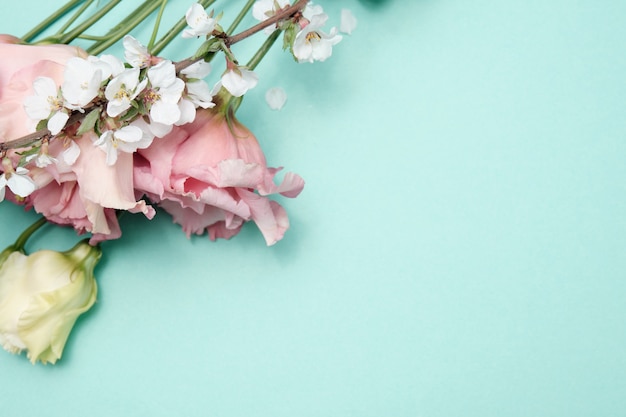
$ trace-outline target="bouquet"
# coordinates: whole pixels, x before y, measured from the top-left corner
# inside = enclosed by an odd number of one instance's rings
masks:
[[[168,213],[188,236],[206,234],[212,240],[234,237],[246,222],[255,222],[268,246],[280,241],[290,225],[285,209],[269,197],[277,194],[294,199],[304,188],[303,178],[289,171],[277,182],[278,168],[269,167],[257,137],[235,117],[246,93],[258,84],[256,68],[271,47],[282,36],[282,45],[298,62],[309,63],[326,60],[343,37],[338,32],[351,33],[357,22],[348,10],[342,10],[340,28],[324,29],[329,18],[321,6],[305,0],[250,0],[226,29],[221,26],[226,17],[214,9],[206,11],[217,0],[203,0],[190,6],[184,17],[159,40],[157,34],[168,1],[146,1],[104,36],[89,35],[85,32],[120,1],[108,1],[89,15],[91,0],[72,0],[21,38],[0,34],[0,54],[4,57],[0,66],[0,198],[43,215],[0,254],[0,344],[13,354],[25,351],[30,362],[55,363],[62,355],[64,345],[78,316],[91,308],[98,293],[93,271],[102,255],[101,242],[123,236],[118,217],[126,211],[152,219],[156,213]],[[30,236],[46,223],[72,227],[78,235],[90,235],[65,252],[46,250],[29,253],[25,249]],[[231,47],[257,34],[267,39],[245,65],[239,62]],[[196,51],[181,61],[172,61],[159,54],[173,39],[186,38]],[[151,40],[145,44],[129,34],[131,28],[154,21]],[[281,109],[287,96],[281,89],[270,89],[265,96],[271,109]],[[65,24],[53,35],[36,40],[49,27],[72,12]],[[250,12],[259,23],[237,33],[237,27]],[[224,59],[226,69],[216,76],[211,63],[216,58]],[[123,58],[105,52],[119,42],[124,46]],[[88,49],[72,45],[75,40],[94,41]]]

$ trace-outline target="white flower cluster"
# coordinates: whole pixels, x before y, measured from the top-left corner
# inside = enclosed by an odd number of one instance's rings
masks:
[[[342,36],[338,34],[337,27],[331,27],[329,34],[321,30],[328,20],[328,15],[324,13],[323,8],[319,5],[314,5],[309,1],[302,12],[302,18],[298,23],[300,29],[295,36],[292,47],[292,51],[298,62],[305,62],[324,61],[332,55],[332,47],[342,40]],[[289,6],[289,0],[257,0],[253,7],[253,16],[260,21],[264,21],[275,15],[282,8]],[[270,33],[278,28],[278,26],[268,28]]]
[[[143,45],[128,34],[123,41],[127,65],[113,55],[90,56],[86,58],[74,57],[66,62],[63,84],[59,88],[51,78],[38,77],[34,82],[35,95],[27,98],[24,104],[28,116],[38,122],[44,121],[52,136],[61,133],[73,112],[90,112],[83,121],[82,132],[93,129],[98,135],[93,144],[106,152],[108,165],[116,164],[118,152],[130,153],[149,146],[155,137],[161,137],[170,132],[173,126],[192,122],[195,117],[195,109],[199,106],[205,108],[212,107],[212,91],[203,79],[210,71],[211,65],[201,60],[177,74],[174,63],[151,56]],[[68,147],[61,156],[66,164],[72,165],[80,154],[79,146],[71,141]],[[49,159],[47,163],[53,163],[54,159]]]
[[[332,27],[329,33],[322,31],[322,27],[327,23],[328,17],[321,6],[307,3],[298,20],[286,24],[280,21],[264,30],[269,35],[279,28],[285,30],[286,45],[290,46],[294,58],[301,63],[305,62],[312,63],[316,61],[324,61],[332,55],[332,47],[343,40],[336,27]],[[253,6],[253,16],[261,22],[271,18],[284,9],[290,6],[289,0],[257,0]],[[287,98],[284,90],[278,86],[268,89],[265,96],[268,106],[273,110],[280,110],[285,103]],[[338,30],[349,35],[356,28],[357,20],[348,9],[343,9],[341,13],[341,24]]]

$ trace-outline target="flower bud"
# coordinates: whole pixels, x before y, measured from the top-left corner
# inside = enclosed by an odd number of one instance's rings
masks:
[[[69,251],[61,252],[42,250],[27,256],[12,245],[0,254],[0,344],[9,352],[18,353],[26,349],[28,358],[33,364],[37,361],[55,363],[61,356],[69,334],[78,316],[89,309],[96,302],[97,286],[92,272],[101,256],[101,249],[82,241]]]

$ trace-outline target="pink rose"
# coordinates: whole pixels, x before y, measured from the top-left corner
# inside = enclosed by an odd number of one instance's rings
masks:
[[[72,226],[80,234],[87,232],[92,233],[91,243],[120,237],[121,233],[115,210],[127,210],[133,212],[142,212],[149,218],[153,217],[154,209],[141,201],[134,201],[132,155],[123,153],[113,167],[107,165],[105,152],[93,146],[95,134],[90,132],[74,140],[80,148],[78,159],[70,166],[64,163],[61,154],[65,149],[65,145],[61,139],[53,139],[50,143],[48,153],[58,161],[44,168],[38,168],[31,163],[28,167],[38,189],[19,202],[41,214],[53,223]],[[12,58],[0,61],[0,142],[16,139],[34,131],[35,122],[29,119],[23,107],[24,98],[34,94],[32,83],[37,77],[44,76],[52,78],[58,85],[62,84],[66,60],[73,57],[87,57],[86,52],[74,46],[60,45],[33,46],[15,44],[15,38],[8,35],[0,35],[0,55]],[[19,158],[13,151],[8,154],[15,161]],[[18,203],[9,191],[8,198]]]
[[[145,195],[172,215],[175,222],[181,225],[187,235],[208,233],[210,239],[229,238],[237,234],[245,221],[255,221],[269,246],[282,238],[290,225],[285,211],[277,202],[269,200],[266,195],[277,193],[287,197],[297,197],[305,184],[300,176],[288,172],[279,186],[272,181],[279,169],[267,167],[265,157],[254,135],[233,117],[229,123],[224,115],[211,109],[206,110],[198,109],[196,118],[193,123],[175,127],[169,135],[155,140],[149,148],[140,150],[135,154],[134,179],[136,193]]]
[[[32,86],[33,82],[37,77],[44,76],[52,78],[60,85],[63,79],[64,65],[69,58],[78,56],[83,57],[87,56],[86,52],[76,46],[60,45],[47,45],[39,46],[16,44],[16,38],[9,35],[0,35],[0,54],[3,58],[0,62],[0,142],[4,142],[21,137],[34,131],[35,121],[29,119],[23,107],[23,103],[25,98],[34,94]]]
[[[106,153],[92,145],[96,138],[92,131],[75,140],[81,150],[78,158],[72,166],[65,165],[61,160],[44,168],[32,167],[31,175],[37,185],[37,189],[25,199],[26,208],[32,208],[53,223],[73,226],[79,234],[87,232],[92,233],[91,243],[118,238],[121,234],[115,210],[126,210],[134,213],[141,212],[151,219],[155,214],[154,209],[143,201],[135,201],[133,186],[133,158],[131,154],[121,152],[114,167],[106,164]],[[54,140],[50,145],[50,155],[59,155],[63,149],[63,142]]]

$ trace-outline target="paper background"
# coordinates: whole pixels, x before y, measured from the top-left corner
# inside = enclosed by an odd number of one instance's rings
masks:
[[[341,7],[351,8],[360,26],[338,46],[327,63],[298,65],[278,48],[259,66],[260,84],[246,99],[237,115],[260,139],[271,165],[300,173],[308,184],[296,200],[281,200],[290,215],[291,229],[282,242],[268,249],[253,224],[232,240],[212,243],[205,236],[188,239],[164,212],[151,222],[138,215],[123,218],[123,239],[104,244],[104,258],[96,270],[100,291],[96,307],[77,323],[62,360],[55,366],[33,366],[23,357],[0,352],[0,402],[3,416],[222,416],[227,417],[438,416],[622,416],[626,414],[626,164],[626,123],[624,101],[626,94],[626,3],[618,0],[542,1],[386,0],[319,1],[337,25]],[[55,8],[49,0],[0,4],[2,32],[22,34]],[[6,202],[0,204],[0,246],[7,246],[36,216]],[[34,238],[28,248],[69,248],[78,240],[70,230],[48,227]],[[287,106],[278,113],[264,104],[264,92],[272,86],[282,86],[288,93]],[[197,43],[180,42],[166,54],[174,60],[191,54]],[[176,0],[168,23],[182,15],[189,4]],[[150,27],[132,32],[147,41]],[[235,16],[229,5],[224,22]]]

